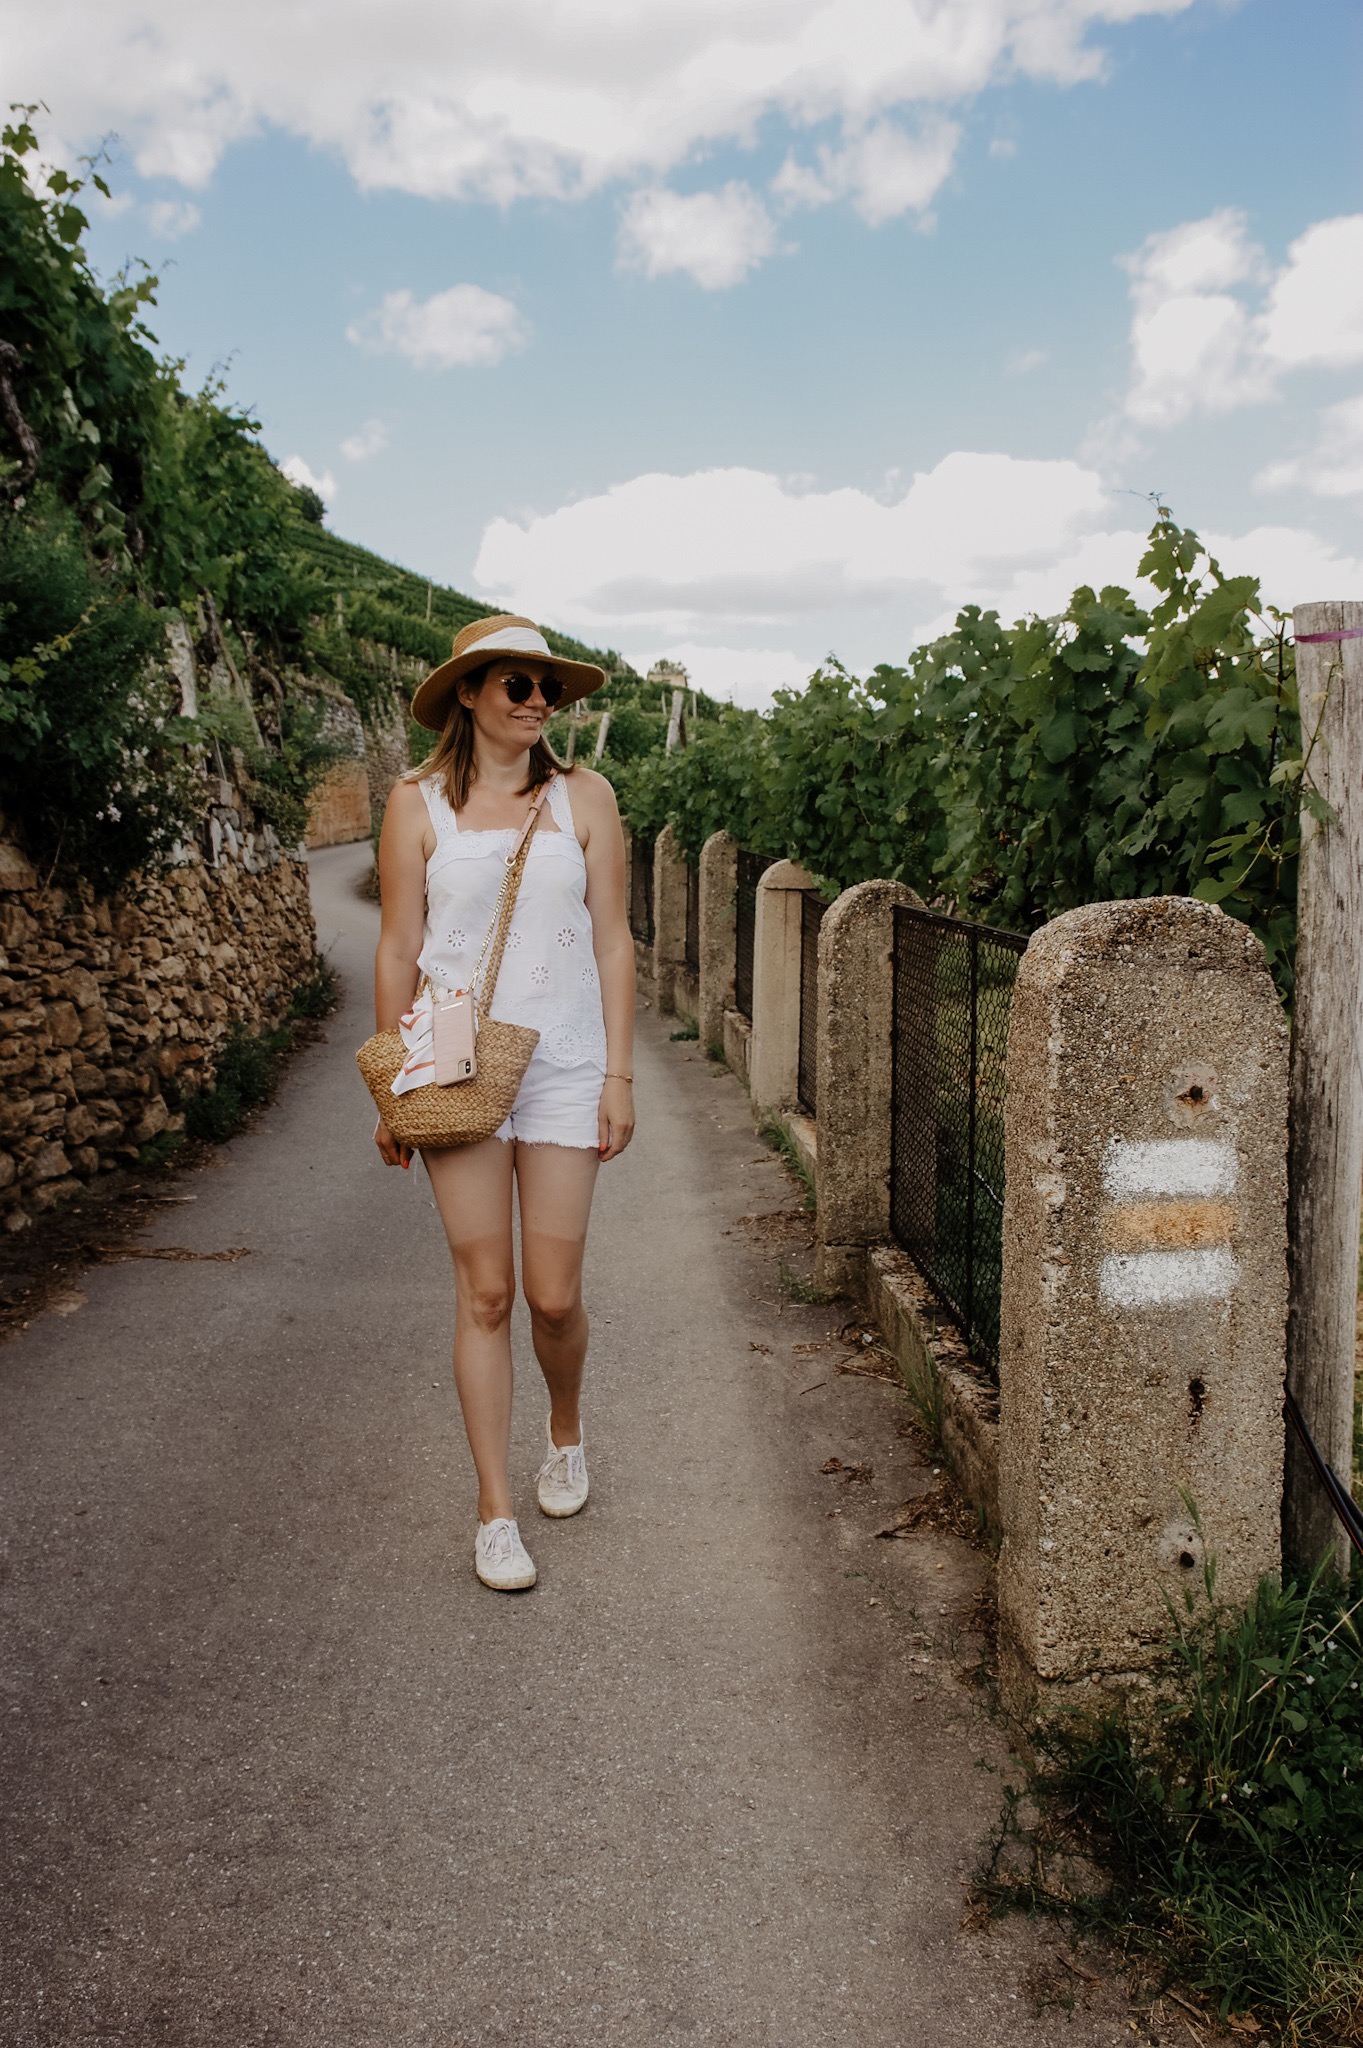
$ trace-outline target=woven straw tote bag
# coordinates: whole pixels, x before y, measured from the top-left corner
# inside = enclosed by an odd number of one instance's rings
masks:
[[[543,783],[508,860],[497,907],[471,982],[475,986],[486,955],[487,969],[477,1002],[476,1073],[471,1079],[448,1085],[426,1083],[401,1095],[392,1094],[392,1084],[407,1054],[397,1030],[375,1032],[356,1052],[357,1065],[375,1101],[381,1120],[398,1143],[416,1148],[443,1149],[477,1143],[495,1134],[510,1113],[540,1034],[532,1028],[499,1021],[486,1014],[490,1008],[530,844],[550,783]]]

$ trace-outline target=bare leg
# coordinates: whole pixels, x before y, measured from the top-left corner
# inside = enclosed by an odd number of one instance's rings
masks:
[[[508,1475],[513,1379],[510,1320],[515,1288],[512,1249],[511,1187],[514,1145],[494,1138],[472,1146],[422,1152],[452,1254],[456,1289],[454,1375],[479,1484],[478,1512],[481,1522],[514,1515]]]
[[[531,1317],[534,1348],[550,1394],[552,1439],[557,1446],[581,1441],[579,1402],[588,1338],[588,1323],[581,1292],[583,1254],[598,1161],[595,1149],[521,1143],[515,1149],[522,1233],[522,1279]]]

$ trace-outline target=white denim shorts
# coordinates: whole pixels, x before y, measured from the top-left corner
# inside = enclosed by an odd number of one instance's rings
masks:
[[[605,1077],[604,1069],[592,1061],[568,1066],[558,1065],[536,1053],[531,1059],[510,1114],[495,1134],[498,1139],[534,1144],[546,1143],[595,1151],[599,1149],[599,1105]]]

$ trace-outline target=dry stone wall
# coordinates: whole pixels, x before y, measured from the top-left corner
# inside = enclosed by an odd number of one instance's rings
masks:
[[[371,826],[370,786],[366,760],[366,731],[357,708],[341,690],[310,681],[307,694],[323,708],[323,735],[345,753],[311,795],[304,843],[311,849],[352,842],[369,837]]]
[[[369,838],[373,824],[381,821],[392,786],[411,766],[406,700],[395,685],[383,707],[372,710],[363,720],[353,702],[338,688],[313,678],[309,678],[305,689],[325,706],[324,733],[346,753],[316,789],[310,802],[305,844],[311,849]]]
[[[180,865],[109,898],[88,882],[42,878],[0,822],[0,1217],[10,1230],[20,1229],[107,1170],[134,1161],[142,1145],[181,1125],[180,1099],[211,1084],[215,1055],[234,1023],[256,1032],[280,1023],[295,989],[316,971],[316,940],[304,862],[280,847],[269,825],[259,826],[227,783],[206,822],[203,847],[186,848]]]

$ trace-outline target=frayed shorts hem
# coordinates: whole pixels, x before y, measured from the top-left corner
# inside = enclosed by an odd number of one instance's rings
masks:
[[[604,1068],[593,1061],[560,1067],[546,1060],[532,1058],[510,1114],[494,1135],[503,1142],[555,1145],[573,1149],[600,1150],[599,1105],[605,1077]]]

